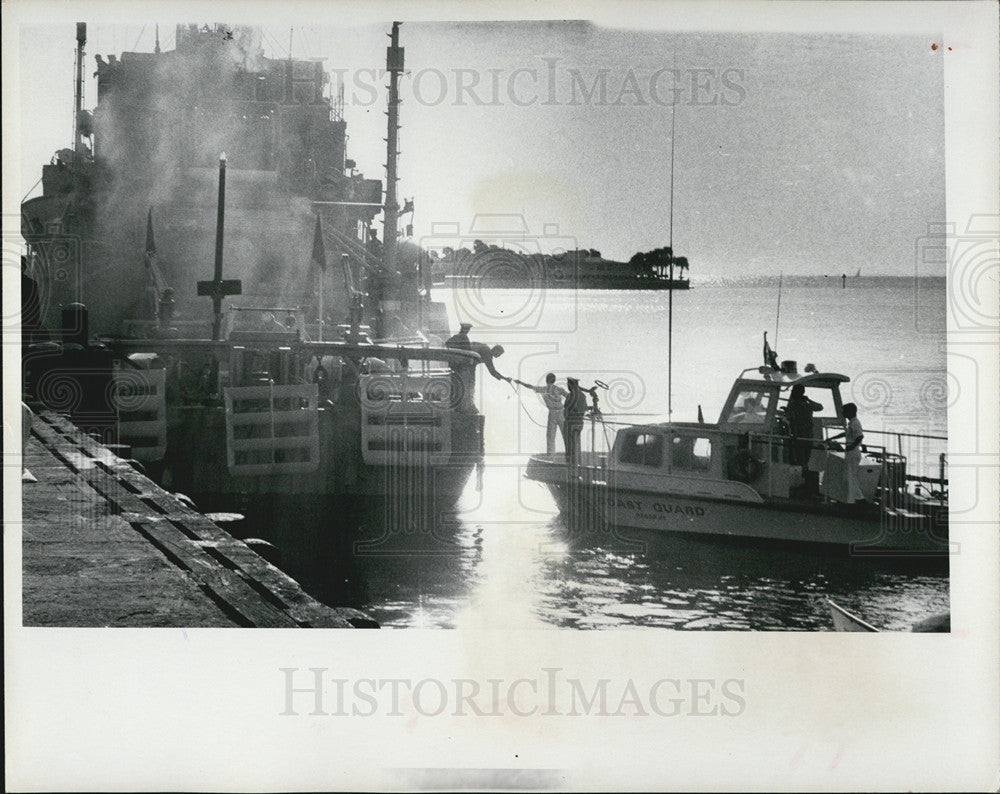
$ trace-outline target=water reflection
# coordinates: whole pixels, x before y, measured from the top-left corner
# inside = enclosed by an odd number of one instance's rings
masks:
[[[379,510],[334,516],[334,506],[286,507],[250,510],[241,536],[263,536],[279,547],[282,567],[325,603],[358,607],[387,627],[438,628],[574,628],[652,627],[685,630],[831,630],[825,599],[833,598],[882,629],[907,631],[919,620],[948,609],[948,562],[928,559],[880,559],[849,557],[846,551],[629,530],[614,534],[569,532],[563,516],[550,516],[545,520],[483,520],[481,510],[446,521],[432,533],[388,532],[379,523]]]

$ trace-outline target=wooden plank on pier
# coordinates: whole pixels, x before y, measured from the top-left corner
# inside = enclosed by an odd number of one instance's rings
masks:
[[[296,582],[201,514],[192,510],[61,416],[44,410],[36,417],[32,430],[38,444],[32,450],[40,475],[35,491],[26,492],[24,537],[25,559],[24,613],[26,625],[233,625],[251,627],[365,627],[378,625],[358,610],[327,607],[306,594]],[[113,603],[118,592],[127,593],[128,610],[117,609]],[[103,601],[80,574],[102,582]]]

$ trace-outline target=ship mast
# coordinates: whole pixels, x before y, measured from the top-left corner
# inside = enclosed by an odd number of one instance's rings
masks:
[[[75,159],[80,156],[82,145],[82,132],[80,120],[82,115],[83,95],[83,70],[84,48],[86,43],[87,33],[86,23],[76,23],[76,37],[77,43],[76,58],[74,112],[74,141],[73,148]]]
[[[399,105],[398,84],[404,68],[404,49],[399,46],[399,22],[393,22],[390,47],[387,48],[387,71],[389,75],[387,121],[387,139],[386,188],[384,212],[383,250],[383,266],[386,277],[393,279],[396,269],[396,261],[398,229],[397,170],[399,115]]]

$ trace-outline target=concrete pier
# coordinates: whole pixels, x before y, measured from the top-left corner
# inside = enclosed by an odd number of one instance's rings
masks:
[[[311,597],[292,579],[202,515],[181,503],[107,448],[80,431],[62,416],[43,409],[33,415],[31,434],[26,443],[24,466],[36,480],[23,482],[23,625],[30,626],[99,627],[318,627],[331,628],[378,627],[372,619],[355,609],[327,607]]]

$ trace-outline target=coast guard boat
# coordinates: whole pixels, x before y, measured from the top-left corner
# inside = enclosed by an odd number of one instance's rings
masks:
[[[578,466],[570,466],[562,453],[536,454],[528,460],[525,477],[547,485],[561,512],[569,514],[571,529],[590,521],[597,525],[757,539],[850,546],[853,553],[948,554],[948,517],[945,457],[942,453],[938,478],[907,473],[907,456],[876,444],[864,443],[859,475],[864,501],[848,504],[844,452],[830,437],[846,427],[840,386],[851,379],[841,374],[817,371],[811,364],[800,374],[796,362],[765,357],[765,366],[743,370],[736,379],[716,423],[676,422],[618,425],[606,452],[582,452]],[[808,467],[819,473],[819,493],[808,493],[804,466],[793,463],[793,441],[785,411],[792,387],[801,383],[808,398],[824,406],[813,418],[814,440]],[[928,441],[944,442],[945,438],[892,433],[924,447]],[[599,412],[592,412],[591,423],[602,422]],[[865,430],[868,438],[890,434]]]

